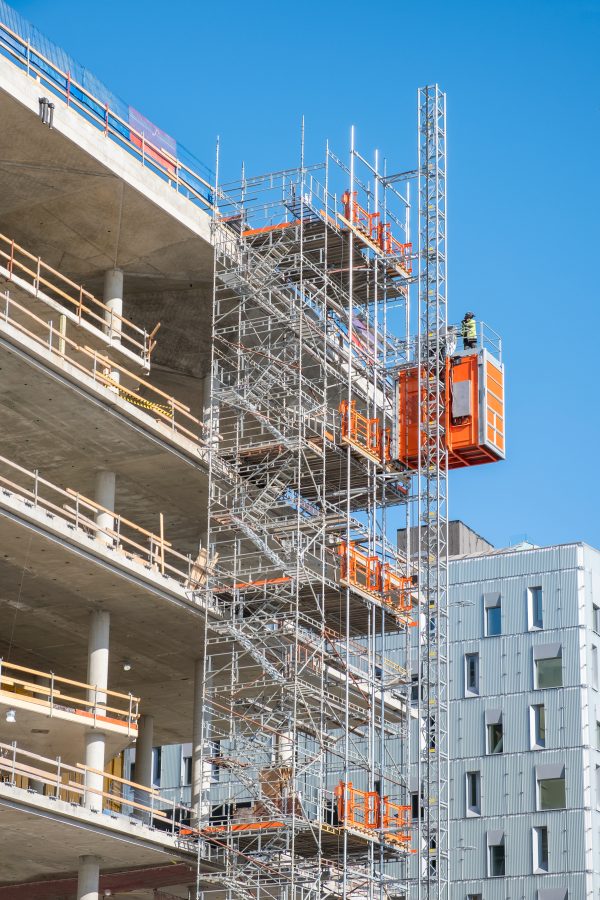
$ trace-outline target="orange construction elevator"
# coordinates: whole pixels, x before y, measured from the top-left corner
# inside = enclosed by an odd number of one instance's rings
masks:
[[[504,367],[484,348],[477,351],[464,351],[446,358],[444,387],[445,393],[445,420],[444,425],[448,454],[448,468],[453,469],[497,461],[505,458],[504,403]],[[419,408],[424,416],[427,384],[419,381],[418,367],[412,367],[399,372],[397,409],[398,413],[397,445],[394,449],[394,457],[413,470],[418,465],[419,441],[423,439],[422,424],[419,420]],[[417,401],[420,388],[421,404]]]

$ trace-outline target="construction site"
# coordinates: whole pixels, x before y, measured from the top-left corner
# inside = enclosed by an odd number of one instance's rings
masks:
[[[292,167],[231,182],[199,164],[132,108],[114,102],[107,89],[0,1],[0,409],[3,423],[0,456],[0,900],[97,900],[106,896],[138,900],[448,900],[452,846],[449,834],[447,601],[448,470],[498,461],[506,455],[501,338],[480,320],[469,333],[447,309],[446,196],[446,96],[437,84],[415,89],[414,132],[418,153],[395,164],[360,149],[350,126],[348,148],[323,147],[322,160],[304,159],[304,143]],[[191,742],[191,805],[167,800],[152,784],[153,747]],[[411,815],[408,766],[418,763],[420,804]],[[124,777],[123,752],[135,746],[135,777]],[[398,548],[396,530],[405,528],[405,546]]]

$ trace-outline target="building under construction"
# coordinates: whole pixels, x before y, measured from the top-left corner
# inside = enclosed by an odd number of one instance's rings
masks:
[[[326,144],[321,163],[300,157],[295,167],[230,183],[209,171],[0,1],[0,403],[3,417],[0,484],[0,704],[0,834],[0,900],[119,897],[309,900],[326,898],[442,900],[448,896],[447,471],[504,457],[503,372],[499,340],[481,322],[466,329],[448,323],[446,303],[446,98],[436,84],[417,91],[418,157],[397,168],[351,144],[343,159]],[[191,741],[191,803],[170,802],[152,784],[152,747]],[[409,814],[409,738],[416,735],[421,803],[416,821]],[[121,754],[135,745],[135,775],[125,779]],[[411,539],[399,551],[395,537],[398,527]]]

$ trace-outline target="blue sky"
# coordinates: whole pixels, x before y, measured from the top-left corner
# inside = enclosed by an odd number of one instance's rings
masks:
[[[508,461],[450,475],[450,510],[500,547],[526,537],[539,544],[583,540],[600,547],[598,448],[600,441],[600,294],[598,283],[600,197],[598,155],[600,140],[600,0],[516,0],[362,4],[333,0],[298,4],[275,2],[130,2],[76,3],[69,0],[14,1],[12,5],[92,71],[117,93],[212,166],[216,134],[221,136],[223,170],[235,178],[244,159],[249,173],[282,168],[298,163],[300,116],[306,116],[307,158],[320,159],[327,136],[340,155],[347,153],[349,125],[356,125],[358,145],[365,156],[379,147],[393,171],[415,167],[416,88],[437,81],[448,94],[449,188],[449,301],[452,320],[471,308],[503,335],[508,389]]]

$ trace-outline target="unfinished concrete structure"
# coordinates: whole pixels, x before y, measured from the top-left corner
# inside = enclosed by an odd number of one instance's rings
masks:
[[[232,898],[403,897],[409,891],[408,857],[415,855],[415,896],[448,897],[447,609],[447,468],[499,459],[505,454],[500,346],[484,328],[460,351],[446,315],[445,189],[445,97],[436,85],[418,94],[419,160],[405,172],[390,174],[351,147],[347,165],[327,147],[323,162],[224,185],[185,157],[175,143],[69,61],[0,2],[0,405],[4,423],[0,480],[0,624],[1,658],[0,823],[3,839],[0,898],[127,895]],[[191,804],[167,803],[152,786],[152,746],[191,742]],[[409,822],[406,752],[411,717],[408,631],[419,632],[418,776],[428,801],[415,827]],[[419,546],[402,553],[387,537],[392,506]],[[123,778],[120,753],[136,741],[135,778]],[[414,204],[418,242],[411,244],[410,219]],[[213,771],[220,772],[218,793],[210,786]]]

